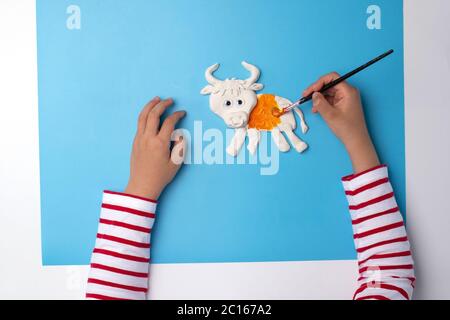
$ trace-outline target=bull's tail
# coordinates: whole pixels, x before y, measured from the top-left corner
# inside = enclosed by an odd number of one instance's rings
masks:
[[[296,107],[294,108],[295,114],[296,112],[300,119],[301,129],[303,134],[305,134],[309,129],[305,121],[305,118],[303,113],[300,108]]]

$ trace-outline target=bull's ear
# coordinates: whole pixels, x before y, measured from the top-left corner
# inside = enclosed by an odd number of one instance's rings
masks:
[[[212,85],[208,85],[206,86],[199,92],[203,95],[207,95],[211,94],[215,92],[215,88]]]
[[[255,83],[251,85],[250,84],[249,89],[250,89],[254,91],[258,91],[263,89],[264,87],[264,85],[259,83]]]

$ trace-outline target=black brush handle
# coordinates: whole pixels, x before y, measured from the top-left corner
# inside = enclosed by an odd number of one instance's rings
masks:
[[[318,92],[323,93],[324,93],[331,88],[351,77],[379,61],[386,57],[394,52],[394,50],[392,49],[361,66],[336,79],[329,83],[323,86],[323,88]],[[304,97],[292,104],[292,106],[286,108],[286,110],[289,110],[296,106],[300,105],[312,99],[313,94],[311,94],[305,97]]]

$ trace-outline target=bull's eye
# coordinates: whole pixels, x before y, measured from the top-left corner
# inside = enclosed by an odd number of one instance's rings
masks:
[[[228,107],[232,105],[232,102],[230,100],[226,100],[225,102],[224,100],[224,105]]]
[[[243,103],[243,101],[239,99],[238,101],[238,105],[242,105]]]

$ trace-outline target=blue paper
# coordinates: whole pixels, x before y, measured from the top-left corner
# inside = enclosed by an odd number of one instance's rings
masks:
[[[369,128],[382,160],[388,165],[400,208],[405,211],[405,168],[403,66],[403,4],[401,0],[295,1],[257,1],[155,0],[149,1],[37,0],[42,251],[43,265],[88,264],[95,240],[103,189],[123,191],[128,179],[130,151],[139,111],[152,96],[173,97],[177,103],[171,110],[187,110],[187,116],[180,124],[194,135],[194,121],[201,121],[203,132],[214,127],[225,133],[224,122],[210,111],[207,97],[198,94],[206,84],[203,71],[214,62],[222,63],[216,77],[246,78],[249,74],[239,63],[244,60],[258,66],[263,71],[259,82],[265,85],[263,92],[274,93],[292,100],[297,99],[303,90],[320,76],[331,71],[347,72],[393,47],[395,54],[349,80],[361,90]],[[263,164],[225,165],[187,164],[161,198],[152,239],[152,263],[244,262],[355,259],[355,253],[349,214],[340,178],[351,172],[351,165],[344,149],[319,116],[311,114],[309,103],[302,107],[311,130],[304,136],[299,128],[295,132],[310,145],[309,151],[300,155],[295,150],[279,155],[279,167],[276,175],[261,175]],[[373,3],[381,8],[381,29],[369,30],[367,9]],[[80,10],[80,28],[70,28],[67,21],[74,12],[68,9],[72,4]],[[211,142],[204,141],[203,149]]]

